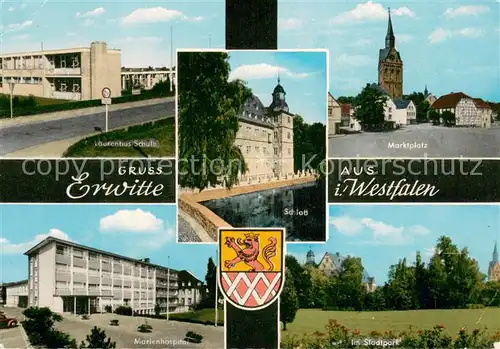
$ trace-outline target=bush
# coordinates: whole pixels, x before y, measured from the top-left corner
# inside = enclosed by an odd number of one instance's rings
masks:
[[[201,343],[203,339],[203,336],[199,334],[192,331],[188,331],[185,336],[184,340],[191,343]]]
[[[106,305],[104,308],[105,312],[110,313],[114,312],[112,310],[112,309],[111,305]]]
[[[133,316],[132,315],[133,312],[131,307],[122,305],[122,306],[117,307],[114,312],[118,315]]]
[[[55,323],[60,322],[63,318],[58,314],[54,313],[48,308],[29,307],[23,313],[25,319],[22,323],[30,342],[34,346],[41,346],[49,348],[77,348],[76,341],[67,334],[55,329]]]
[[[94,326],[90,334],[86,336],[86,344],[83,340],[81,343],[80,348],[92,348],[107,349],[111,349],[116,348],[116,342],[112,342],[111,339],[106,337],[105,331],[95,326]]]
[[[110,325],[113,326],[119,326],[119,320],[117,319],[112,319],[114,320],[110,320]]]
[[[476,329],[469,333],[463,328],[459,331],[458,336],[454,337],[449,335],[444,332],[445,327],[442,325],[437,325],[432,328],[427,330],[415,331],[410,326],[409,330],[398,333],[387,331],[383,333],[373,331],[368,334],[361,334],[359,330],[346,328],[335,320],[330,320],[325,327],[325,333],[317,332],[307,335],[302,338],[296,336],[288,336],[283,340],[282,349],[303,348],[320,348],[324,349],[345,348],[353,348],[366,345],[365,339],[368,337],[375,341],[389,342],[392,348],[406,348],[411,349],[430,348],[492,348],[494,342],[500,340],[500,332],[492,336],[488,336],[484,330]],[[377,346],[374,345],[367,348],[376,347]],[[377,347],[380,347],[380,342]]]
[[[467,304],[467,308],[470,309],[481,309],[485,308],[485,305],[483,304]]]
[[[147,333],[152,332],[152,328],[153,329],[151,325],[150,326],[146,320],[143,325],[142,323],[139,327],[138,325],[138,331],[143,333]]]

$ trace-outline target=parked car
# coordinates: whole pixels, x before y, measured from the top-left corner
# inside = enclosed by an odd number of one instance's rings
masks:
[[[18,323],[17,319],[13,318],[10,318],[3,314],[0,314],[0,329],[9,328],[15,327],[18,326]]]

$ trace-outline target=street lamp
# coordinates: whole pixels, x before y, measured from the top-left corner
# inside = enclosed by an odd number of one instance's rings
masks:
[[[10,83],[9,81],[10,98],[10,117],[13,118],[13,93],[15,85],[15,83],[11,81]]]

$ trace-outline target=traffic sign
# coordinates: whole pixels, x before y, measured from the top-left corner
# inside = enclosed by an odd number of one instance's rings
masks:
[[[112,99],[110,98],[102,98],[101,101],[103,105],[111,105],[112,103]]]
[[[105,99],[107,99],[111,97],[111,90],[107,87],[106,87],[102,89],[102,97]]]

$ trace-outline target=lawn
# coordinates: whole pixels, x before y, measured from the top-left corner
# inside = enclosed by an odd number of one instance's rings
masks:
[[[328,319],[335,319],[341,324],[351,329],[358,329],[363,334],[368,334],[372,331],[384,332],[390,330],[397,332],[406,330],[411,326],[415,329],[430,329],[436,325],[444,325],[447,332],[451,335],[456,335],[461,327],[465,327],[470,331],[476,328],[488,327],[488,332],[492,334],[500,330],[500,308],[490,308],[486,309],[433,310],[396,311],[366,312],[323,311],[316,309],[302,309],[298,311],[294,322],[287,325],[287,331],[281,335],[290,335],[295,334],[300,336],[307,333],[324,332]],[[205,309],[200,311],[179,314],[175,314],[175,318],[209,320],[214,322],[214,309]],[[219,311],[220,322],[223,318],[223,311]],[[480,319],[479,325],[475,323]],[[170,317],[174,320],[174,314]]]
[[[155,122],[142,125],[134,126],[124,129],[109,132],[86,138],[72,145],[64,154],[65,157],[144,157],[148,156],[153,157],[175,157],[175,121],[173,117]],[[135,141],[141,141],[147,144],[137,148]],[[120,146],[110,146],[107,142],[120,142]]]
[[[204,322],[208,321],[215,322],[215,309],[204,309],[196,311],[182,313],[178,313],[170,314],[170,319],[175,320],[193,320],[198,322]],[[220,309],[218,313],[218,322],[220,323],[224,321],[224,310]]]

